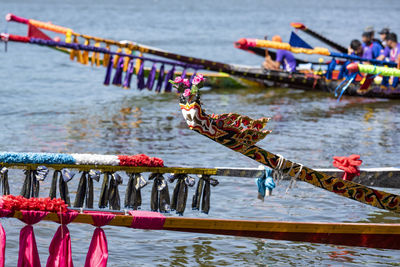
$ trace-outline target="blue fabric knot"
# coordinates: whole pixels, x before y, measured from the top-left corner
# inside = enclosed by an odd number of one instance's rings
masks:
[[[275,183],[272,177],[272,169],[268,167],[265,167],[265,171],[262,177],[256,179],[256,183],[258,188],[258,192],[260,196],[265,197],[267,189],[271,191],[276,187]]]

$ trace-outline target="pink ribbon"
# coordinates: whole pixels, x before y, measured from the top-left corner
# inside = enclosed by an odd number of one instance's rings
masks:
[[[4,267],[5,261],[5,252],[6,238],[6,234],[3,227],[1,223],[0,224],[0,267]],[[7,217],[13,213],[14,212],[10,210],[0,209],[0,217]]]
[[[93,221],[93,225],[97,227],[94,232],[90,245],[86,259],[85,263],[85,267],[106,267],[108,258],[108,249],[106,237],[103,229],[99,227],[109,224],[111,220],[116,216],[112,213],[96,212],[85,212],[91,214]]]
[[[145,211],[131,210],[133,211],[129,211],[129,214],[134,217],[133,218],[131,226],[131,228],[143,229],[158,230],[162,230],[166,219],[166,217],[160,213],[156,212]]]
[[[73,267],[71,244],[70,234],[67,225],[71,222],[78,216],[78,212],[74,211],[70,211],[63,213],[58,213],[59,223],[61,224],[58,228],[51,242],[49,249],[49,257],[47,261],[47,267]]]
[[[43,219],[48,213],[44,211],[22,210],[22,215],[24,217],[20,220],[27,224],[29,224],[21,229],[20,234],[19,244],[18,267],[39,267],[41,266],[38,252],[34,233],[32,225],[37,223]]]

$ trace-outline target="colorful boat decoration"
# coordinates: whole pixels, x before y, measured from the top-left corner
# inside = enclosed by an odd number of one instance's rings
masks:
[[[66,35],[66,42],[57,42],[53,41],[51,46],[59,48],[67,48],[70,57],[86,64],[90,62],[94,65],[99,64],[106,67],[110,54],[104,54],[104,60],[99,57],[99,52],[93,52],[91,57],[86,49],[86,53],[78,48],[90,47],[90,51],[94,50],[104,44],[106,49],[111,49],[111,45],[117,47],[117,54],[130,54],[135,51],[173,60],[182,64],[200,67],[208,70],[218,72],[214,74],[205,73],[208,77],[207,82],[212,86],[226,86],[234,88],[246,86],[275,85],[286,85],[295,89],[324,91],[334,93],[336,97],[341,93],[354,96],[390,98],[400,98],[400,89],[397,78],[389,81],[376,79],[372,81],[369,76],[364,78],[359,75],[344,88],[344,81],[346,70],[345,66],[339,71],[334,70],[337,60],[332,60],[328,66],[328,71],[321,76],[321,70],[315,71],[310,70],[293,73],[279,71],[265,70],[258,68],[234,65],[176,54],[128,41],[122,42],[76,33],[70,29],[55,25],[22,18],[9,14],[7,20],[28,24],[29,28],[38,27],[48,30],[52,30]],[[140,76],[146,77],[150,76],[152,81],[154,76],[161,80],[167,90],[166,76],[171,74],[172,68],[168,70],[163,69],[163,74],[160,78],[160,65],[156,68],[154,73],[154,66],[148,67],[144,66]],[[184,69],[174,69],[174,76],[182,75],[189,78],[189,71],[192,78],[197,72]],[[139,74],[141,62],[138,58],[130,74]],[[129,60],[125,58],[121,74],[128,72]],[[156,88],[152,82],[143,82],[142,78],[138,88],[152,84]],[[339,57],[343,54],[334,53],[323,49],[324,54],[328,54]],[[2,40],[11,41],[8,34],[2,34]],[[78,37],[85,39],[84,45],[78,42]],[[118,61],[114,59],[113,67],[119,67]],[[119,74],[114,84],[119,85]],[[43,40],[41,45],[51,45]],[[71,43],[79,46],[73,49]],[[254,47],[246,43],[244,47]],[[89,45],[90,41],[95,42],[93,46]],[[38,42],[40,38],[33,38]],[[124,79],[129,81],[129,77]],[[238,79],[231,78],[238,77]]]
[[[343,180],[339,178],[325,174],[286,159],[279,155],[274,154],[254,145],[265,137],[271,132],[267,130],[262,130],[265,126],[269,119],[265,118],[254,120],[248,117],[233,113],[229,113],[218,115],[209,115],[204,112],[201,106],[199,90],[192,91],[190,93],[185,91],[180,98],[180,105],[184,118],[188,124],[189,128],[229,148],[273,169],[277,169],[282,172],[298,180],[306,182],[318,187],[359,202],[379,208],[395,212],[400,214],[400,196],[371,188],[348,180]]]
[[[161,230],[261,238],[305,242],[389,249],[400,249],[400,224],[333,223],[303,222],[260,221],[175,217],[168,215],[168,211],[155,203],[161,204],[168,201],[160,197],[171,181],[177,180],[176,187],[189,184],[188,176],[178,176],[184,174],[202,174],[197,183],[213,184],[211,175],[230,175],[248,177],[261,177],[266,169],[191,168],[163,167],[164,163],[161,159],[149,157],[145,155],[54,154],[50,153],[19,153],[1,152],[0,159],[2,168],[0,177],[4,187],[4,182],[8,183],[7,168],[23,168],[31,184],[25,180],[21,193],[32,188],[32,194],[40,187],[35,185],[46,179],[50,172],[44,166],[54,170],[51,186],[48,198],[39,198],[34,194],[15,196],[3,191],[1,199],[1,217],[16,217],[31,226],[41,220],[52,221],[60,224],[68,238],[64,238],[57,231],[50,246],[48,263],[60,266],[59,259],[64,257],[71,259],[71,250],[56,250],[57,244],[72,248],[68,237],[75,235],[66,228],[68,223],[83,223],[93,225],[97,227],[93,236],[86,260],[86,266],[98,266],[99,262],[94,259],[94,251],[99,248],[93,244],[106,242],[104,231],[100,227],[105,225],[150,230]],[[27,246],[21,241],[19,261],[34,263],[38,261],[38,253],[34,245]],[[122,183],[118,178],[116,171],[124,171],[129,175],[123,211],[119,211],[119,200],[118,185]],[[139,194],[141,188],[153,180],[153,188],[151,192],[151,211],[138,210],[143,195]],[[68,183],[75,176],[66,168],[82,170],[74,201],[69,200]],[[99,200],[99,208],[93,208],[93,182],[100,182],[100,175],[104,175]],[[204,211],[210,198],[204,198],[199,202],[196,188],[191,208]],[[168,205],[177,209],[187,202],[181,203],[179,191],[175,189]],[[103,263],[108,261],[107,244],[101,248]],[[56,194],[50,195],[55,191],[53,187],[57,182],[60,190],[60,199]],[[140,173],[151,172],[148,181],[144,180]],[[176,174],[165,178],[161,175],[170,171]],[[184,190],[183,198],[187,197],[188,190]],[[25,233],[29,229],[25,227],[20,231]],[[163,196],[169,198],[168,189]],[[4,246],[5,239],[0,240]],[[30,227],[30,237],[33,234]],[[101,236],[95,233],[101,231]],[[6,255],[3,249],[2,256]]]

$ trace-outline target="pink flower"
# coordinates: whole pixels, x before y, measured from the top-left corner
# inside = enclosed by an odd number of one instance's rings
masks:
[[[195,77],[197,77],[202,81],[204,81],[204,77],[203,74],[199,74]]]
[[[175,78],[174,83],[177,83],[178,84],[183,82],[183,79],[182,78],[178,76],[178,77]]]
[[[186,97],[189,97],[191,93],[191,90],[189,89],[185,89],[184,93],[182,94]]]
[[[195,77],[194,78],[192,83],[194,84],[192,85],[197,85],[203,81],[197,76]]]
[[[183,79],[183,84],[188,87],[190,87],[190,81],[187,79]]]

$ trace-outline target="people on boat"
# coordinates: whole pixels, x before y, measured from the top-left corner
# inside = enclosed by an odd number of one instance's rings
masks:
[[[387,44],[390,49],[389,58],[390,61],[395,62],[399,64],[400,62],[400,57],[399,59],[400,53],[400,44],[398,43],[397,36],[395,33],[389,33],[387,37]]]
[[[350,46],[348,49],[348,53],[349,55],[353,55],[361,57],[363,57],[363,48],[362,43],[357,39],[355,39],[351,41]]]
[[[381,41],[383,48],[378,58],[376,59],[380,60],[384,60],[389,58],[390,54],[390,48],[387,44],[387,36],[389,35],[390,31],[391,30],[387,28],[383,28],[379,33],[380,35]]]
[[[373,40],[373,31],[368,31],[370,32],[365,32],[362,34],[363,50],[364,57],[368,59],[376,59],[381,53],[381,51],[383,48],[381,44],[375,40]]]
[[[278,49],[276,52],[276,60],[273,60],[268,53],[268,50],[266,50],[265,60],[263,64],[263,67],[267,69],[274,70],[279,70],[281,66],[283,70],[290,72],[295,72],[296,70],[296,60],[292,53],[290,51]],[[282,42],[282,38],[278,35],[276,35],[272,37],[272,41],[277,42]]]
[[[373,26],[369,26],[365,28],[364,31],[365,32],[370,34],[372,39],[372,41],[377,43],[383,47],[383,45],[382,41],[376,38],[375,37],[375,31]]]

